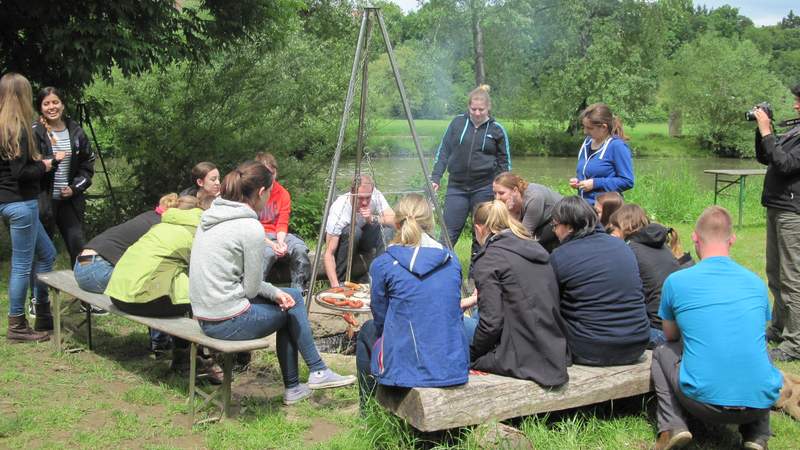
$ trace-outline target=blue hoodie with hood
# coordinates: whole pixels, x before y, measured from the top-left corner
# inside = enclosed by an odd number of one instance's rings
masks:
[[[376,343],[372,353],[371,371],[379,384],[403,387],[439,387],[463,384],[468,381],[469,359],[469,346],[463,330],[460,302],[461,268],[455,255],[425,234],[422,246],[412,247],[397,245],[390,246],[385,253],[375,259],[370,268],[371,283],[371,308],[378,334],[382,336]]]

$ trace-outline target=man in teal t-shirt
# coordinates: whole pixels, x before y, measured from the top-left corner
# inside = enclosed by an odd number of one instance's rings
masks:
[[[663,320],[663,330],[669,342],[654,350],[651,372],[658,400],[657,416],[659,436],[656,446],[657,450],[677,448],[686,444],[693,438],[686,424],[687,415],[691,415],[704,422],[739,424],[744,448],[756,450],[765,449],[770,435],[769,410],[779,395],[782,384],[782,374],[772,365],[767,352],[765,329],[770,313],[766,286],[760,278],[736,263],[729,256],[730,247],[735,242],[730,215],[724,208],[713,206],[706,209],[698,220],[692,238],[701,261],[693,267],[675,272],[668,277],[663,286],[659,315]]]

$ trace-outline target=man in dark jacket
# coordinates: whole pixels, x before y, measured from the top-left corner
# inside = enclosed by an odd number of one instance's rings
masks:
[[[771,351],[772,360],[789,361],[800,359],[800,254],[797,250],[800,246],[800,124],[781,136],[774,135],[770,117],[761,108],[756,108],[755,113],[758,126],[755,141],[756,157],[760,163],[767,165],[767,169],[762,196],[762,205],[767,208],[767,228],[766,269],[768,284],[774,299],[772,322],[767,334],[769,340],[781,343]],[[795,95],[794,109],[800,114],[800,83],[790,90]]]
[[[470,348],[472,367],[478,370],[534,381],[543,386],[557,386],[568,382],[567,366],[568,357],[565,325],[559,311],[559,298],[558,285],[546,250],[537,242],[516,236],[509,229],[489,237],[484,247],[473,257],[472,273],[478,292],[478,303],[480,318]]]

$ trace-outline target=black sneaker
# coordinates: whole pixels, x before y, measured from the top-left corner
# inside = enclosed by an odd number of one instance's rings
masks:
[[[85,303],[81,303],[80,311],[84,313],[88,310],[92,315],[97,316],[104,316],[109,314],[108,311],[101,309],[89,304]]]

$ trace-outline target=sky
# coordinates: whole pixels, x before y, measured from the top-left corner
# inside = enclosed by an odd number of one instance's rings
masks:
[[[800,14],[800,2],[788,0],[695,0],[694,5],[705,5],[710,9],[719,7],[726,4],[738,8],[741,14],[750,18],[757,25],[773,25],[778,23],[780,19],[788,15],[789,10],[793,9],[796,14]],[[391,0],[402,8],[406,12],[417,9],[418,5],[418,0]]]

